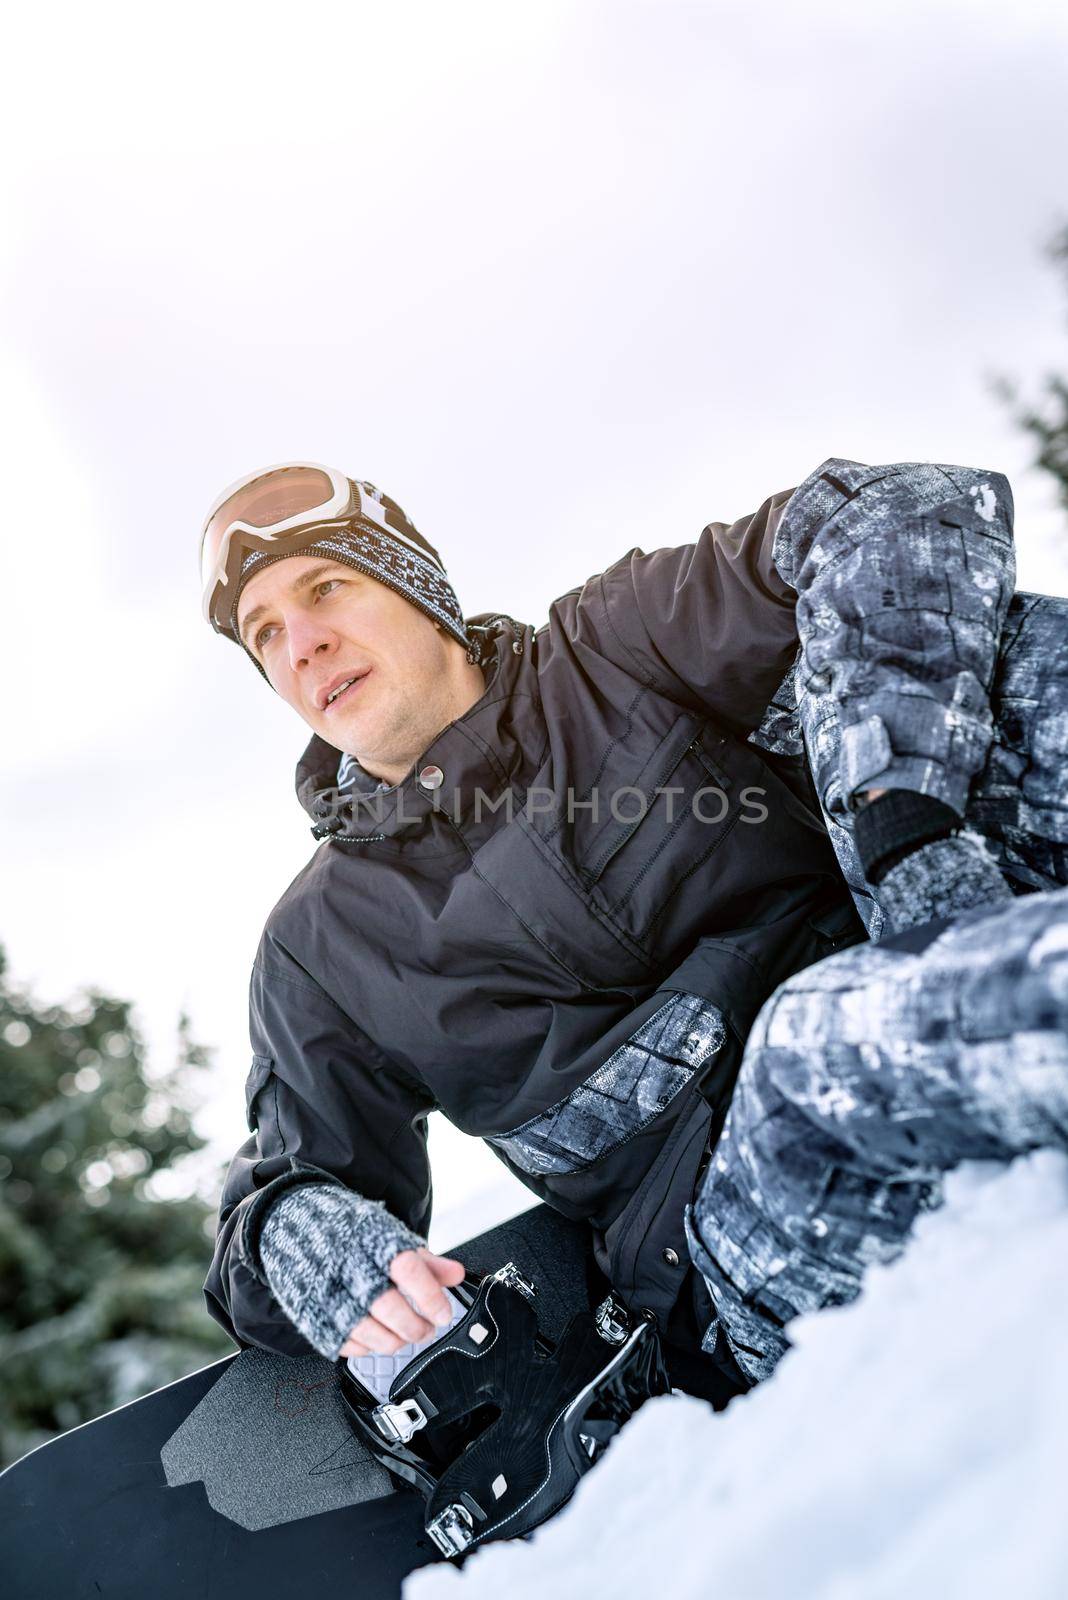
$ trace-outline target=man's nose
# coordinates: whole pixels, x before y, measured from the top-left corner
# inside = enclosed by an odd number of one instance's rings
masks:
[[[327,654],[336,642],[336,637],[330,628],[326,627],[314,614],[303,613],[286,620],[291,670],[295,671],[318,654]]]

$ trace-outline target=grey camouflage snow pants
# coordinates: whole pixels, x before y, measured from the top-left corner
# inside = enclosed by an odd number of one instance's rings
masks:
[[[847,950],[791,978],[768,1000],[750,1034],[727,1121],[686,1220],[691,1254],[711,1293],[716,1313],[701,1343],[706,1352],[725,1346],[751,1384],[769,1375],[790,1344],[785,1327],[794,1316],[854,1299],[866,1266],[898,1256],[917,1215],[940,1204],[944,1174],[965,1159],[1004,1159],[1041,1146],[1068,1148],[1068,818],[1068,601],[1020,593],[1008,606],[991,694],[995,738],[967,803],[966,819],[987,841],[1021,898]],[[834,705],[802,690],[796,702],[820,796],[838,753]],[[881,917],[859,870],[846,820],[827,815],[832,840],[874,940]]]

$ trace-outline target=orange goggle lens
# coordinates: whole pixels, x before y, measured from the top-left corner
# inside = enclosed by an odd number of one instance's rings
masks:
[[[347,480],[316,466],[296,464],[268,470],[236,486],[213,510],[204,529],[201,547],[201,575],[205,615],[209,615],[217,585],[226,581],[232,533],[243,529],[256,531],[262,538],[282,537],[299,529],[302,519],[312,520],[316,511],[328,516],[338,515],[340,498],[347,498]]]

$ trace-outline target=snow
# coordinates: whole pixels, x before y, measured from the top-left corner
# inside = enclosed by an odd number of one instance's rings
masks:
[[[458,1570],[443,1563],[414,1573],[404,1585],[404,1600],[487,1600],[641,1594],[688,1600],[974,1600],[1011,1595],[1016,1600],[1062,1600],[1068,1592],[1068,1271],[1068,1157],[1044,1150],[1011,1164],[970,1164],[949,1175],[944,1208],[922,1219],[905,1254],[891,1266],[872,1268],[858,1301],[791,1324],[794,1345],[771,1379],[718,1414],[692,1397],[678,1395],[649,1401],[579,1488],[571,1504],[531,1539],[487,1546]]]
[[[981,485],[972,487],[968,493],[977,500],[976,510],[980,518],[989,523],[993,521],[997,510],[997,499],[989,484],[984,483]]]

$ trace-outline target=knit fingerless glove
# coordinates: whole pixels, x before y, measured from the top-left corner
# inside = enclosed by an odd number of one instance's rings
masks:
[[[933,920],[952,917],[981,906],[1011,899],[1011,890],[981,837],[962,829],[962,819],[940,800],[909,791],[891,790],[858,810],[854,825],[854,840],[867,879],[876,889],[876,898],[895,932]]]
[[[426,1242],[397,1220],[385,1207],[338,1185],[306,1183],[283,1190],[268,1211],[259,1233],[259,1260],[274,1298],[301,1335],[318,1353],[334,1361],[352,1329],[367,1313],[374,1300],[392,1286],[388,1269],[399,1251],[419,1249]]]
[[[973,833],[963,833],[926,845],[907,856],[887,872],[878,887],[877,897],[895,932],[939,918],[954,917],[972,909],[1012,899],[1011,891],[982,839]]]

